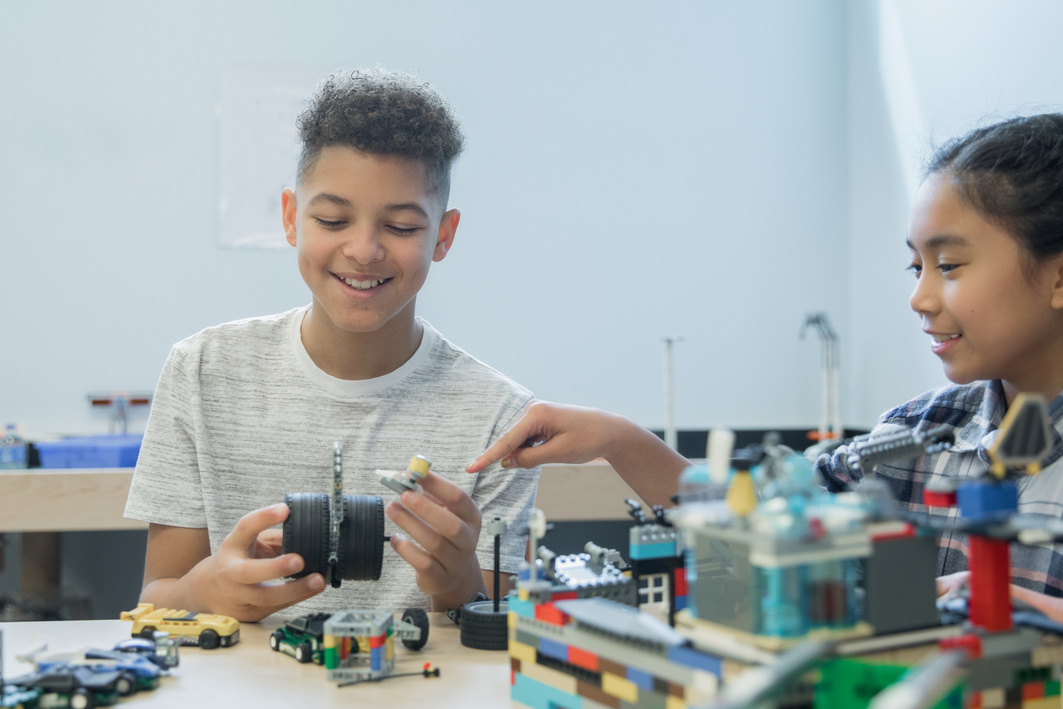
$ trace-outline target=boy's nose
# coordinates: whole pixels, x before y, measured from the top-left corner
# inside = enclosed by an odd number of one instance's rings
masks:
[[[374,229],[369,228],[354,230],[344,244],[343,249],[344,256],[360,264],[370,264],[380,260],[384,257],[384,250],[380,240]]]

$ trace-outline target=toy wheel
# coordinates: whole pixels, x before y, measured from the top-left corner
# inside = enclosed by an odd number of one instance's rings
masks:
[[[220,638],[217,632],[210,629],[206,629],[201,632],[199,636],[199,644],[201,648],[208,650],[217,648],[220,644]]]
[[[128,673],[121,671],[115,685],[119,695],[123,697],[133,695],[137,689],[135,678]]]
[[[362,495],[344,495],[346,508],[339,549],[340,578],[350,580],[378,580],[381,574],[383,553],[384,509],[383,500],[380,496]],[[338,586],[334,579],[334,586]]]
[[[72,709],[88,709],[94,706],[93,698],[86,688],[79,688],[72,693],[70,697],[68,706]]]
[[[304,561],[304,568],[291,576],[297,578],[313,573],[326,573],[329,547],[329,496],[325,494],[309,493],[287,493],[284,499],[289,508],[289,514],[282,526],[282,553],[297,553]]]
[[[420,638],[416,640],[404,638],[402,641],[405,647],[411,650],[421,650],[427,642],[429,630],[429,622],[427,614],[423,609],[415,608],[410,608],[405,611],[402,617],[403,621],[410,623],[419,628],[421,632]]]
[[[508,607],[506,601],[500,601],[498,613],[494,612],[494,604],[492,600],[469,602],[460,608],[461,644],[474,649],[493,650],[508,650]]]
[[[145,626],[140,632],[133,635],[149,639],[154,640],[156,629],[154,626]]]
[[[298,645],[295,649],[295,659],[301,663],[308,663],[312,662],[313,656],[313,651],[312,646],[309,642],[305,642]]]
[[[269,644],[271,649],[275,651],[280,651],[280,645],[282,640],[283,634],[280,630],[277,630],[272,633],[269,638]]]

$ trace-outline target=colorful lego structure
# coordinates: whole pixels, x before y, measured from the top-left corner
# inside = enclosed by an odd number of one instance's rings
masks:
[[[854,491],[831,495],[819,488],[809,462],[770,443],[734,455],[729,494],[711,488],[720,471],[691,470],[684,477],[680,505],[646,520],[637,504],[629,501],[637,525],[632,529],[631,566],[588,545],[588,553],[559,558],[539,547],[533,530],[536,563],[522,570],[510,608],[511,697],[515,705],[539,709],[559,707],[836,707],[997,709],[1060,706],[1061,627],[1033,612],[1012,613],[1008,596],[1008,541],[1040,542],[1063,538],[1061,530],[1040,528],[1016,514],[1014,486],[994,475],[982,480],[955,481],[954,492],[930,490],[938,504],[959,503],[958,525],[971,539],[971,585],[967,602],[943,620],[936,603],[937,534],[930,520],[900,516],[872,479]],[[991,456],[1006,467],[1035,465],[1045,453],[1044,409],[1030,413],[1025,400],[1015,402]],[[863,470],[869,475],[875,463],[909,457],[946,444],[948,437],[933,432],[869,442]],[[669,596],[670,613],[663,616],[654,588]],[[671,563],[682,573],[668,577]]]
[[[378,681],[393,675],[395,661],[394,640],[399,637],[408,649],[420,650],[427,641],[429,624],[426,612],[419,609],[409,609],[404,612],[402,619],[396,622],[394,612],[383,610],[347,610],[334,614],[324,622],[323,657],[327,679],[344,685],[367,681]],[[438,671],[433,672],[426,667],[420,674],[424,676],[438,676]]]

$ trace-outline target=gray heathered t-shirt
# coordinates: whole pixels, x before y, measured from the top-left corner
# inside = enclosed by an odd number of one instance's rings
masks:
[[[503,573],[515,573],[524,555],[528,516],[534,500],[539,470],[502,470],[497,464],[474,476],[463,469],[515,420],[532,394],[446,340],[423,320],[423,340],[412,358],[395,371],[373,380],[337,380],[315,366],[302,344],[299,329],[306,306],[277,315],[231,322],[204,330],[173,346],[159,380],[125,512],[127,517],[165,525],[208,529],[213,553],[245,513],[282,501],[286,492],[332,493],[332,444],[343,442],[344,494],[380,495],[387,506],[398,495],[377,481],[375,469],[405,470],[412,455],[425,455],[432,463],[432,470],[467,491],[481,511],[484,528],[476,551],[482,569],[493,569],[493,537],[486,534],[487,522],[497,516],[510,524],[500,548]],[[430,599],[417,587],[414,570],[385,543],[381,578],[377,581],[348,581],[290,609],[294,613],[348,609],[429,607]],[[385,517],[385,535],[401,530]]]

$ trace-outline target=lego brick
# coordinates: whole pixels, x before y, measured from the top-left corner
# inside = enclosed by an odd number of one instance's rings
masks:
[[[625,675],[628,680],[632,682],[641,690],[654,691],[654,679],[653,675],[649,673],[632,666],[627,666]]]
[[[1007,541],[991,539],[973,535],[968,539],[970,552],[968,565],[970,570],[968,607],[970,622],[991,632],[996,632],[1011,629],[1011,621],[1009,545]]]
[[[1030,700],[1045,698],[1045,690],[1043,682],[1029,682],[1021,685],[1021,694],[1024,705]]]
[[[510,640],[508,648],[508,652],[511,658],[518,660],[522,663],[536,663],[537,648],[523,643]]]
[[[549,623],[555,625],[565,625],[568,621],[568,616],[557,608],[553,603],[545,603],[536,606],[534,611],[536,620]]]
[[[674,540],[667,542],[663,542],[652,544],[642,544],[632,545],[629,553],[632,559],[645,559],[669,557],[674,557],[676,553],[676,542]]]
[[[574,709],[582,709],[583,704],[579,697],[569,694],[549,685],[533,679],[524,674],[519,674],[511,690],[511,700],[521,703],[533,709],[552,709],[559,706]]]
[[[516,631],[511,641],[514,640],[519,643],[530,646],[536,649],[539,649],[539,636],[536,635],[523,630],[516,629]]]
[[[523,663],[522,668],[522,674],[541,683],[548,685],[568,694],[577,694],[577,679],[570,675],[544,665],[535,663]]]
[[[700,651],[692,647],[679,646],[668,649],[668,659],[673,662],[713,673],[717,676],[721,676],[721,659],[717,656]]]
[[[1017,487],[1013,481],[993,482],[970,481],[957,489],[957,506],[962,517],[974,521],[988,521],[1000,519],[1015,513],[1017,509]]]
[[[980,699],[982,709],[1003,709],[1006,705],[1006,694],[1003,688],[998,687],[978,692]]]
[[[558,659],[567,662],[568,654],[568,646],[547,638],[540,638],[538,651],[544,655]]]
[[[600,705],[613,709],[620,709],[621,704],[620,699],[603,691],[601,687],[590,683],[578,682],[578,695],[581,699],[585,699]]]
[[[637,685],[625,677],[611,673],[603,672],[601,676],[602,685],[601,687],[602,691],[624,701],[634,703],[638,702],[639,691]]]
[[[535,605],[527,599],[515,598],[511,596],[507,602],[507,606],[509,613],[531,618],[535,618],[534,611]]]
[[[864,561],[865,613],[863,619],[873,627],[878,636],[938,626],[939,622],[936,604],[936,575],[938,550],[935,536],[909,536],[889,539],[875,543],[873,554]]]
[[[597,655],[591,652],[570,645],[568,648],[568,662],[572,664],[597,673],[600,670],[599,659]]]

